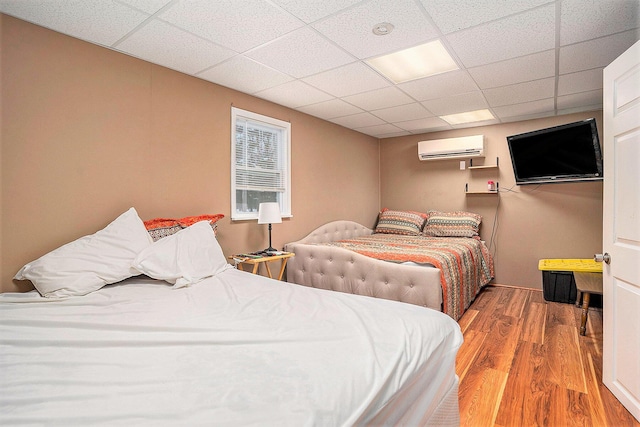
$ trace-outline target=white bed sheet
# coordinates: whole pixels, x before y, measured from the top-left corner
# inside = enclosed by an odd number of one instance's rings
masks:
[[[39,297],[37,293],[0,295],[0,424],[95,425],[272,425],[276,426],[394,424],[401,420],[424,420],[434,413],[443,396],[458,386],[454,371],[456,353],[463,340],[458,325],[448,315],[410,304],[321,290],[285,283],[231,269],[188,288],[172,289],[168,283],[137,277],[82,297],[53,301]]]

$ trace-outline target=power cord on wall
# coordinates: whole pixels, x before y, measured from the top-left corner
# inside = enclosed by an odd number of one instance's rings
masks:
[[[497,231],[499,224],[499,208],[501,200],[501,197],[499,197],[496,205],[494,219],[490,238],[488,248],[495,261],[497,252]],[[500,188],[496,191],[501,192],[511,192],[518,193],[523,191],[517,191],[513,189],[516,185],[515,184],[508,188]],[[536,185],[530,192],[533,192],[538,189],[540,185]]]

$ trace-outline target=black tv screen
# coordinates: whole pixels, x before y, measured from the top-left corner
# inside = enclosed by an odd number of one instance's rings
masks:
[[[516,183],[520,185],[580,181],[603,180],[603,167],[602,156],[595,118],[585,120],[507,137]]]

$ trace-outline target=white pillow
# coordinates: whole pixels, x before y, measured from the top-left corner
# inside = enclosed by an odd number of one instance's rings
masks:
[[[58,248],[21,268],[15,276],[15,280],[30,280],[41,295],[45,297],[54,298],[82,295],[95,291],[108,284],[115,283],[139,273],[130,264],[139,252],[151,245],[152,239],[134,208],[130,209],[118,217],[106,227],[92,235],[85,236]]]
[[[232,267],[227,261],[208,221],[200,221],[170,236],[160,239],[139,253],[132,265],[138,271],[155,279],[162,280],[174,284],[174,289],[190,285]]]

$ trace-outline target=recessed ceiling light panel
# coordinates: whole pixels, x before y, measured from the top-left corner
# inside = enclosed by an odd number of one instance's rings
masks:
[[[458,113],[439,117],[452,125],[467,123],[472,122],[483,121],[495,119],[492,113],[487,109]]]
[[[366,60],[367,63],[395,83],[401,83],[442,73],[458,69],[458,67],[439,40],[436,40],[431,42],[403,50],[390,54]]]

